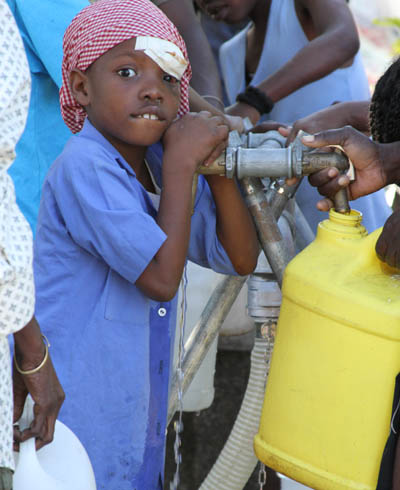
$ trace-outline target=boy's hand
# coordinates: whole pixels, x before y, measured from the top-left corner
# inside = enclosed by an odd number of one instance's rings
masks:
[[[173,123],[164,134],[163,141],[165,153],[169,155],[168,161],[170,165],[176,165],[177,170],[182,171],[186,168],[193,173],[199,165],[207,165],[213,162],[224,150],[227,146],[228,142],[229,127],[226,124],[222,116],[215,116],[205,110],[198,113],[189,113]]]
[[[391,266],[400,269],[400,210],[397,210],[388,218],[385,224],[376,244],[376,252],[379,258]]]

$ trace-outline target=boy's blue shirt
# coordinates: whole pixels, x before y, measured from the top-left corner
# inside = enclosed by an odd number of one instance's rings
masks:
[[[137,179],[134,172],[117,151],[87,120],[82,131],[70,139],[61,155],[53,164],[44,183],[35,244],[35,279],[37,291],[36,317],[52,345],[52,356],[61,382],[66,393],[66,400],[60,412],[60,419],[74,431],[87,449],[95,471],[99,490],[144,490],[157,488],[163,469],[171,343],[173,339],[176,319],[176,299],[165,304],[152,301],[136,287],[135,282],[165,241],[166,235],[155,222],[156,212],[146,191]],[[214,203],[206,181],[200,177],[191,227],[189,259],[223,273],[235,274],[230,261],[216,236],[216,220]],[[147,161],[161,188],[160,144],[147,150]]]

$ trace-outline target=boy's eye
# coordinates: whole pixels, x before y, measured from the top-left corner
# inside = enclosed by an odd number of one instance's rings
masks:
[[[166,82],[173,84],[179,84],[180,82],[177,78],[173,76],[165,73],[163,77]]]
[[[122,68],[117,71],[118,75],[124,78],[128,78],[132,77],[136,75],[136,71],[132,68]]]

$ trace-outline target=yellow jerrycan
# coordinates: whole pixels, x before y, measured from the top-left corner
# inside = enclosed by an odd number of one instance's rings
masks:
[[[376,257],[375,246],[380,230],[368,235],[361,222],[361,214],[354,210],[344,216],[332,210],[328,219],[319,224],[315,241],[293,259],[286,269],[282,289],[283,299],[259,430],[254,441],[256,455],[263,462],[277,471],[314,489],[321,490],[375,490],[383,451],[390,429],[395,378],[400,371],[400,271],[389,268]]]

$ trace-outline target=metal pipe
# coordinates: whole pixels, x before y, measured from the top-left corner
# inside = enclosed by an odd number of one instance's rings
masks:
[[[304,152],[302,156],[302,175],[309,175],[318,171],[329,167],[333,167],[337,168],[341,172],[346,172],[349,168],[349,163],[347,158],[342,153],[332,152],[329,153],[325,152],[319,152],[313,151],[311,152]]]
[[[346,189],[340,189],[336,194],[334,197],[334,209],[339,213],[343,214],[347,214],[350,212],[350,208],[348,200],[347,191]]]
[[[334,167],[338,169],[340,173],[346,173],[349,168],[349,163],[347,157],[342,153],[335,152],[330,153],[316,152],[311,152],[303,154],[302,161],[302,171],[303,175],[309,175],[325,168]],[[334,207],[337,212],[345,214],[350,212],[350,208],[346,189],[340,189],[334,197]]]
[[[273,209],[268,202],[262,185],[260,179],[250,178],[244,178],[240,183],[243,190],[248,207],[254,221],[261,246],[268,260],[280,286],[282,285],[284,270],[290,258],[274,215]]]
[[[247,276],[227,276],[215,288],[200,317],[185,344],[185,353],[182,365],[182,369],[184,376],[182,383],[182,393],[186,391],[217,334],[231,307],[247,279]],[[178,402],[178,374],[175,373],[172,380],[168,411],[168,424],[175,413]]]
[[[196,324],[185,344],[185,352],[182,369],[184,376],[182,384],[182,392],[185,393],[207,352],[211,344],[215,338],[233,303],[236,299],[242,287],[246,281],[247,277],[228,276],[219,283],[214,290],[199,320]],[[255,217],[256,221],[264,208],[268,220],[271,224],[276,235],[276,221],[286,204],[284,200],[288,201],[292,194],[287,192],[269,206],[263,191],[261,183],[257,180],[256,184],[258,200],[254,197],[256,210]],[[287,260],[287,255],[280,250],[277,243],[271,242],[270,246],[266,247],[271,260],[281,277]],[[172,380],[168,411],[168,424],[176,411],[178,396],[178,374],[175,372]],[[275,251],[279,254],[279,259],[277,264],[273,258]],[[257,201],[263,204],[263,206],[258,205]]]
[[[286,148],[272,148],[263,146],[258,148],[238,148],[236,155],[236,174],[238,179],[242,179],[245,177],[267,177],[272,178],[289,177],[298,176],[293,174],[292,159],[292,152]]]
[[[263,134],[249,134],[245,137],[241,137],[235,132],[230,132],[228,149],[208,167],[200,166],[198,172],[204,174],[212,174],[225,175],[230,178],[235,176],[240,179],[247,177],[269,178],[273,179],[299,177],[311,174],[328,167],[336,167],[342,174],[348,170],[349,166],[347,157],[342,152],[325,152],[311,151],[301,143],[300,134],[290,147],[284,148],[283,138],[278,132],[274,131]],[[334,198],[335,210],[342,213],[350,212],[346,190],[341,190]]]
[[[247,148],[257,148],[266,145],[270,147],[285,148],[287,138],[279,133],[278,131],[273,130],[263,133],[257,133],[249,132],[247,135]]]
[[[293,198],[297,190],[301,183],[301,178],[297,183],[291,186],[285,183],[287,182],[281,183],[275,181],[270,189],[268,189],[266,196],[269,203],[273,210],[275,219],[278,220],[290,199]]]

